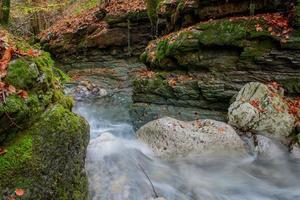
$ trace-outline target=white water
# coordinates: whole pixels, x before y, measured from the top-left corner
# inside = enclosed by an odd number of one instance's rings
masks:
[[[207,157],[195,156],[171,162],[160,160],[155,158],[147,147],[139,142],[134,138],[134,132],[130,123],[127,104],[122,99],[107,98],[107,99],[92,103],[82,102],[77,104],[74,111],[85,117],[89,122],[91,126],[91,141],[88,149],[86,167],[89,179],[90,199],[95,200],[148,200],[155,196],[156,191],[159,197],[163,197],[167,200],[295,200],[300,199],[300,161],[292,157],[286,152],[280,148],[272,148],[271,157],[258,158],[251,156],[241,158],[227,157]],[[154,192],[150,183],[145,173],[149,176],[155,188]]]

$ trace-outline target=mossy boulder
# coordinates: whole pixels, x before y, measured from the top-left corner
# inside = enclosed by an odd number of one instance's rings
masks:
[[[23,188],[26,192],[26,198],[31,199],[73,199],[81,200],[87,198],[87,180],[84,169],[84,164],[86,149],[89,139],[88,133],[89,127],[86,121],[61,105],[58,104],[51,107],[41,115],[40,119],[27,130],[17,133],[15,137],[9,142],[4,144],[7,153],[0,157],[0,191],[8,190],[12,191],[16,188]]]
[[[19,90],[25,90],[28,94],[28,98],[24,99],[16,94],[13,94],[6,97],[4,102],[0,102],[0,143],[6,137],[5,135],[9,132],[25,128],[29,125],[31,121],[45,110],[48,105],[54,102],[58,102],[67,107],[71,108],[73,104],[72,100],[68,97],[64,96],[60,80],[61,78],[53,71],[54,67],[54,63],[49,54],[44,51],[39,57],[31,57],[27,56],[18,58],[11,61],[9,64],[7,75],[4,79],[4,82],[15,87]]]
[[[67,200],[71,199],[78,200],[84,200],[88,198],[88,192],[87,179],[84,168],[86,149],[89,139],[89,126],[85,120],[71,111],[73,104],[73,98],[65,96],[61,82],[68,80],[68,77],[60,70],[55,67],[49,53],[42,52],[36,56],[23,56],[15,55],[9,63],[6,76],[2,81],[7,85],[14,86],[11,93],[6,94],[5,98],[1,99],[0,106],[0,147],[4,149],[7,153],[0,155],[0,195],[6,199],[13,196],[16,189],[23,189],[25,193],[22,199],[48,199]],[[25,43],[25,48],[17,46],[24,51],[31,47]],[[25,92],[24,96],[18,94],[18,90]]]

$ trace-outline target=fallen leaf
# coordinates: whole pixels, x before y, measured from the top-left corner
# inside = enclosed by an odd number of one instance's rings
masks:
[[[20,189],[18,188],[15,190],[15,194],[20,197],[24,195],[25,194],[25,190],[24,189]]]
[[[218,132],[220,133],[224,133],[225,132],[225,128],[221,127],[222,128],[218,128]]]
[[[6,84],[0,81],[0,90],[4,89]]]
[[[21,89],[18,93],[18,95],[24,99],[27,99],[28,97],[28,93],[26,91],[22,90]]]
[[[269,32],[272,32],[273,30],[272,26],[271,28],[270,26],[268,29]]]
[[[13,196],[9,196],[8,199],[9,200],[16,200]]]
[[[256,24],[255,27],[256,27],[256,31],[259,32],[263,31],[263,29],[260,24]]]
[[[0,156],[4,156],[2,155],[6,154],[6,150],[4,148],[0,148]]]
[[[16,93],[16,88],[14,86],[10,85],[8,87],[8,92],[9,94],[13,94]]]

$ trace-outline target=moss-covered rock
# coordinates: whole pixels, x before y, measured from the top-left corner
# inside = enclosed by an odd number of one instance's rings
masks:
[[[279,37],[271,35],[268,31],[268,25],[264,18],[259,16],[254,17],[229,19],[214,20],[197,24],[191,27],[153,41],[147,47],[145,54],[142,55],[142,59],[148,64],[154,67],[161,67],[159,68],[169,67],[166,63],[172,64],[177,63],[181,66],[192,67],[199,65],[211,66],[205,63],[207,59],[208,54],[213,56],[215,52],[222,50],[229,53],[229,65],[232,65],[232,57],[230,59],[231,49],[239,55],[235,55],[233,61],[238,59],[241,52],[241,59],[254,59],[260,57],[271,50],[276,43],[280,41]],[[188,51],[190,58],[189,60],[186,54]],[[197,63],[194,62],[196,56],[197,58]],[[258,23],[260,28],[257,30]],[[210,54],[207,49],[212,52]]]
[[[45,52],[41,52],[41,54],[36,56],[15,56],[8,66],[7,75],[2,81],[6,84],[16,88],[16,93],[12,90],[0,103],[0,147],[5,149],[6,153],[0,156],[0,196],[9,196],[14,193],[16,188],[24,189],[25,194],[21,199],[50,199],[67,200],[71,199],[78,200],[85,200],[88,196],[87,178],[84,169],[86,149],[89,139],[89,127],[86,121],[82,118],[71,112],[73,104],[73,98],[65,96],[61,83],[69,78],[60,70],[54,67],[54,63],[49,54]],[[28,44],[21,42],[22,50],[32,48]],[[17,91],[26,91],[23,96],[17,93]]]
[[[26,130],[18,133],[10,142],[4,144],[7,153],[0,157],[0,192],[7,188],[12,191],[16,188],[24,188],[29,199],[73,199],[81,200],[87,198],[87,179],[84,170],[85,150],[89,140],[88,131],[89,127],[86,121],[82,118],[76,115],[61,105],[58,104],[49,108],[33,126]]]
[[[4,102],[0,102],[0,143],[4,138],[3,134],[10,130],[14,129],[19,130],[27,127],[34,119],[45,110],[48,105],[54,102],[58,102],[71,109],[73,104],[71,98],[64,96],[61,85],[61,75],[57,76],[53,69],[54,69],[54,63],[50,56],[50,54],[43,52],[40,56],[34,57],[25,56],[12,60],[9,64],[7,76],[4,78],[4,82],[15,87],[20,90],[21,89],[28,92],[28,98],[24,99],[15,94],[9,95]],[[63,72],[59,73],[63,75]]]

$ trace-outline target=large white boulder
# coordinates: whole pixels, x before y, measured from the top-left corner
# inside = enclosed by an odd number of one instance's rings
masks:
[[[137,132],[137,137],[145,143],[149,145],[157,156],[168,158],[174,158],[180,156],[184,156],[188,154],[211,153],[217,154],[219,155],[224,154],[228,155],[236,153],[239,154],[246,154],[244,143],[232,127],[224,123],[213,120],[200,120],[189,122],[180,121],[169,117],[165,117],[148,123],[142,127]]]
[[[256,82],[252,82],[245,85],[238,94],[235,100],[231,105],[228,112],[229,124],[238,128],[243,131],[249,131],[255,133],[260,133],[265,134],[273,138],[278,139],[281,141],[286,142],[287,137],[292,133],[294,126],[295,119],[288,111],[288,105],[284,99],[282,90],[279,88],[265,85],[261,83]]]

